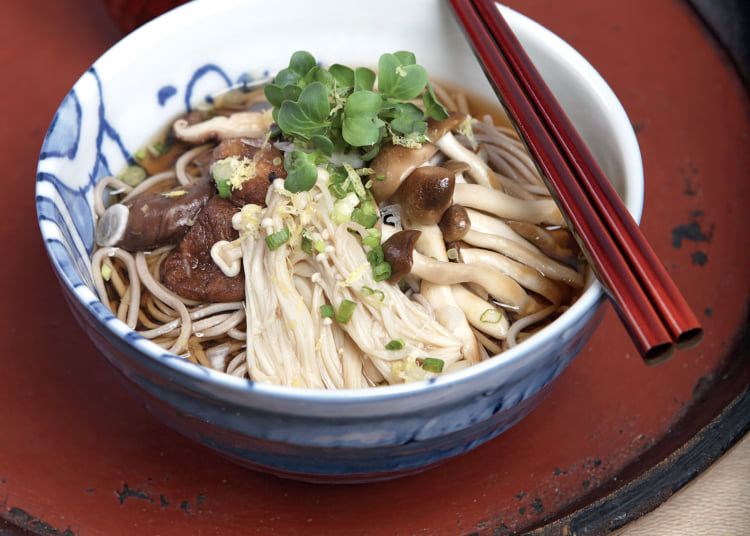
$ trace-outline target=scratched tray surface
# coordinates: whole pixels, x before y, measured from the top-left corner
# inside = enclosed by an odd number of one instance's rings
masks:
[[[477,450],[420,475],[372,485],[320,486],[289,481],[242,469],[187,440],[160,423],[123,389],[73,320],[58,289],[37,231],[32,197],[36,158],[47,126],[69,86],[120,36],[99,2],[38,0],[16,3],[4,13],[1,49],[5,102],[12,102],[1,125],[7,191],[0,199],[4,220],[0,228],[7,253],[0,267],[3,296],[0,307],[5,332],[0,349],[0,534],[63,534],[70,536],[137,534],[283,534],[454,535],[523,533],[538,527],[541,533],[584,524],[593,531],[618,525],[659,503],[674,489],[640,485],[659,472],[680,485],[701,470],[746,428],[748,411],[741,412],[748,374],[747,343],[741,339],[746,319],[750,259],[747,249],[735,247],[750,222],[746,175],[750,167],[749,107],[746,91],[731,64],[688,6],[671,0],[625,2],[518,0],[507,3],[558,33],[587,57],[609,82],[629,113],[641,144],[647,180],[643,230],[707,329],[704,344],[657,368],[645,368],[612,311],[608,311],[598,331],[549,396],[527,419]],[[715,431],[722,439],[710,449],[700,442],[709,421],[734,410],[731,425]],[[672,463],[681,453],[706,449],[708,454]]]

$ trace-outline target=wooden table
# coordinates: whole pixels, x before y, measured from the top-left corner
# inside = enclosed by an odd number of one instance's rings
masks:
[[[750,418],[748,319],[750,257],[746,232],[750,227],[750,108],[747,90],[728,57],[686,2],[670,0],[632,0],[628,2],[513,0],[506,2],[559,34],[591,61],[620,97],[637,131],[647,175],[644,232],[707,328],[703,344],[654,369],[644,366],[612,311],[546,401],[520,424],[471,453],[423,474],[375,485],[319,486],[282,480],[238,467],[181,437],[155,419],[119,385],[69,313],[48,262],[38,230],[33,199],[36,158],[54,111],[76,79],[122,34],[95,0],[26,0],[5,3],[0,24],[3,117],[0,132],[5,192],[0,198],[0,232],[7,252],[0,266],[2,337],[0,344],[0,535],[266,534],[469,535],[601,533],[621,526],[655,507],[707,467],[747,432]]]

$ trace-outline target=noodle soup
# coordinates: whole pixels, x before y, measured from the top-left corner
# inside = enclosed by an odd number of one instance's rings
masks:
[[[232,91],[174,121],[166,137],[137,152],[135,162],[120,176],[100,180],[96,190],[97,247],[91,259],[98,296],[123,322],[169,351],[214,370],[262,382],[321,389],[364,388],[434,378],[492,358],[530,336],[559,315],[580,293],[585,283],[576,246],[532,159],[504,114],[453,85],[422,82],[408,92],[396,84],[374,91],[375,71],[336,66],[324,69],[312,63],[304,73],[296,72],[307,57],[295,55],[273,84],[255,91]],[[396,71],[423,74],[407,52],[388,56]],[[323,87],[329,108],[319,111],[314,93]],[[381,57],[378,84],[389,75]]]

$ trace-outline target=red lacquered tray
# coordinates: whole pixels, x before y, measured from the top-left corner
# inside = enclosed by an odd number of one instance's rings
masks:
[[[36,158],[46,129],[65,93],[94,60],[121,36],[99,1],[29,0],[5,6],[0,27],[4,109],[0,137],[7,190],[0,198],[5,259],[0,264],[2,336],[0,340],[0,534],[130,535],[241,534],[493,535],[537,532],[543,534],[604,533],[651,509],[709,465],[750,428],[750,366],[747,333],[750,260],[745,233],[750,227],[750,103],[741,78],[696,14],[685,3],[668,0],[638,0],[629,2],[510,0],[506,3],[546,26],[577,48],[610,83],[633,121],[642,150],[647,180],[643,230],[703,323],[707,334],[702,345],[652,369],[644,366],[614,314],[609,310],[598,332],[561,379],[551,396],[520,424],[471,453],[422,474],[385,483],[350,486],[319,486],[288,481],[242,469],[185,439],[156,420],[121,387],[69,313],[45,255],[35,218],[33,195]]]

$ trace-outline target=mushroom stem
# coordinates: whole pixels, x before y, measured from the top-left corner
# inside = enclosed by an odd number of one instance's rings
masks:
[[[500,309],[490,302],[478,296],[466,288],[462,285],[453,285],[451,289],[454,299],[463,312],[468,322],[478,330],[497,339],[505,339],[509,327],[509,322],[506,314]]]
[[[466,209],[469,218],[471,229],[482,233],[499,236],[503,237],[532,252],[541,253],[540,250],[523,236],[513,230],[510,225],[495,217],[473,209]]]
[[[465,248],[461,247],[459,252],[463,262],[474,267],[481,266],[493,267],[497,270],[516,281],[522,286],[545,297],[553,304],[560,304],[565,296],[565,288],[561,283],[545,278],[541,273],[534,269],[514,261],[502,254],[492,251],[476,248]]]
[[[583,275],[569,267],[550,258],[543,254],[530,250],[507,238],[470,229],[462,239],[470,245],[495,251],[522,263],[538,271],[544,276],[564,283],[575,288],[582,288],[584,281]]]
[[[434,142],[441,151],[447,155],[450,159],[466,162],[469,166],[468,173],[477,184],[488,188],[497,189],[501,188],[494,172],[478,155],[460,143],[456,137],[450,132],[446,132],[441,138]]]
[[[460,308],[453,296],[452,285],[445,285],[423,280],[420,287],[420,292],[427,300],[434,309],[436,320],[446,328],[457,338],[462,342],[462,355],[471,362],[476,363],[480,361],[480,353],[477,341],[472,331],[464,311]],[[435,258],[441,261],[449,262],[441,232],[436,225],[417,225],[416,228],[422,232],[416,246],[424,255]]]
[[[571,241],[567,244],[558,242],[552,232],[539,226],[528,222],[514,221],[507,224],[512,230],[512,231],[529,243],[533,243],[537,248],[545,254],[553,258],[560,260],[574,260],[577,254],[576,250],[571,247],[575,244]]]
[[[495,300],[505,308],[525,314],[535,307],[534,301],[516,281],[491,266],[446,262],[433,259],[413,250],[420,231],[400,231],[387,240],[383,245],[385,259],[391,264],[393,271],[391,281],[398,281],[409,271],[421,279],[445,285],[464,283],[476,283],[486,290]]]
[[[553,225],[564,225],[565,221],[558,207],[552,199],[526,200],[517,199],[499,191],[476,184],[464,184],[456,183],[454,193],[454,203],[484,211],[507,219],[538,223],[545,223]]]

